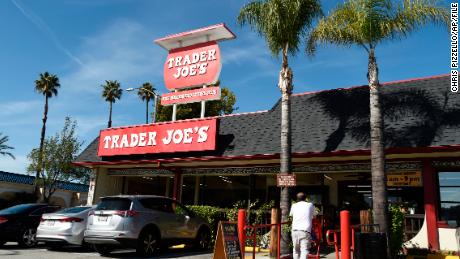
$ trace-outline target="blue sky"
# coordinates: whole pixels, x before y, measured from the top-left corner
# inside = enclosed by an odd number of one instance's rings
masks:
[[[124,88],[140,86],[143,82],[150,81],[162,92],[167,92],[163,85],[162,68],[167,52],[155,44],[153,40],[167,35],[223,22],[237,35],[237,39],[220,43],[223,62],[221,77],[222,85],[230,88],[237,96],[238,113],[270,109],[280,96],[276,85],[280,60],[270,55],[262,38],[248,28],[242,28],[235,23],[239,9],[249,1],[226,0],[189,1],[111,0],[1,0],[0,5],[0,88],[0,132],[10,137],[8,144],[15,148],[12,152],[17,158],[0,157],[0,170],[20,173],[24,173],[28,164],[27,155],[39,143],[44,97],[34,92],[34,82],[40,73],[48,71],[59,76],[61,84],[58,96],[51,99],[47,129],[47,136],[54,134],[62,128],[66,115],[78,121],[78,136],[87,144],[98,135],[100,129],[108,123],[108,105],[101,97],[101,84],[106,80],[119,80]],[[449,35],[447,30],[429,26],[400,42],[387,43],[377,48],[377,56],[380,67],[381,82],[449,73]],[[294,89],[296,93],[366,84],[367,56],[363,49],[326,46],[320,48],[313,59],[307,57],[303,50],[290,60],[294,73]],[[121,100],[114,105],[113,118],[114,126],[144,123],[145,107],[135,93],[124,92]],[[337,1],[322,1],[325,12],[336,5]]]

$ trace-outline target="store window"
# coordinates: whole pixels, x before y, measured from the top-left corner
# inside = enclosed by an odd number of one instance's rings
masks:
[[[454,227],[460,227],[460,172],[439,172],[439,177],[440,205],[439,216],[440,220],[447,222],[449,226]]]

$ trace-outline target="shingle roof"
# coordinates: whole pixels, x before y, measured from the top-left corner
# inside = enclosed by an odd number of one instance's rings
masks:
[[[382,97],[384,116],[386,147],[421,147],[451,145],[460,144],[460,95],[450,93],[450,76],[433,77],[382,84]],[[293,94],[292,99],[292,153],[327,152],[346,150],[369,150],[369,91],[367,85],[345,89],[338,89],[302,94]],[[121,159],[153,159],[210,156],[232,156],[266,154],[278,154],[280,147],[280,120],[281,112],[279,100],[270,111],[219,117],[219,134],[217,138],[217,147],[216,151],[125,156],[97,158],[98,137],[79,155],[75,162],[115,161]]]
[[[0,172],[0,181],[6,182],[17,183],[22,184],[33,185],[35,178],[36,177],[32,176],[21,174],[12,173],[1,171]],[[60,181],[60,182],[57,183],[57,188],[60,189],[73,191],[80,192],[88,192],[88,185]]]

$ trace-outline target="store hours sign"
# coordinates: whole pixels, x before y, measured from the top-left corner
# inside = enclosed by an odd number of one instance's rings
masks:
[[[98,156],[130,155],[137,154],[166,153],[179,152],[214,150],[216,146],[217,120],[216,118],[208,119],[190,120],[172,123],[164,123],[105,129],[100,131],[98,151]]]

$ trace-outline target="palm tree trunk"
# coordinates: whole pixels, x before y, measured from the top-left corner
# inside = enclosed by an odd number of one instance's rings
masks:
[[[149,103],[149,99],[146,99],[146,124],[148,124],[148,113],[149,115],[148,110],[149,110],[148,107]]]
[[[287,53],[288,48],[287,44],[283,50],[283,62],[279,77],[279,87],[282,94],[281,105],[281,137],[280,168],[280,173],[291,173],[292,169],[291,160],[291,122],[290,115],[291,107],[290,98],[292,91],[292,71],[289,67]],[[290,191],[288,187],[282,187],[280,195],[281,222],[285,222],[289,220],[290,200]],[[285,254],[290,253],[290,234],[283,231],[281,238],[281,249],[280,247],[281,254]]]
[[[383,124],[382,109],[380,99],[380,87],[378,77],[378,68],[375,56],[375,50],[371,47],[369,53],[368,77],[370,92],[370,126],[371,162],[372,184],[373,208],[373,215],[374,223],[378,224],[381,232],[386,233],[388,238],[389,231],[388,226],[388,205],[386,184],[387,182],[385,170],[385,157],[383,131]]]
[[[43,168],[43,154],[44,142],[46,130],[46,125],[48,109],[48,97],[45,93],[45,100],[44,111],[42,121],[42,126],[41,133],[39,150],[37,164],[37,168],[34,186],[34,194],[38,201],[40,199],[39,194],[39,181],[41,172]]]
[[[108,127],[109,129],[112,125],[112,102],[110,102],[109,105],[109,116]]]

